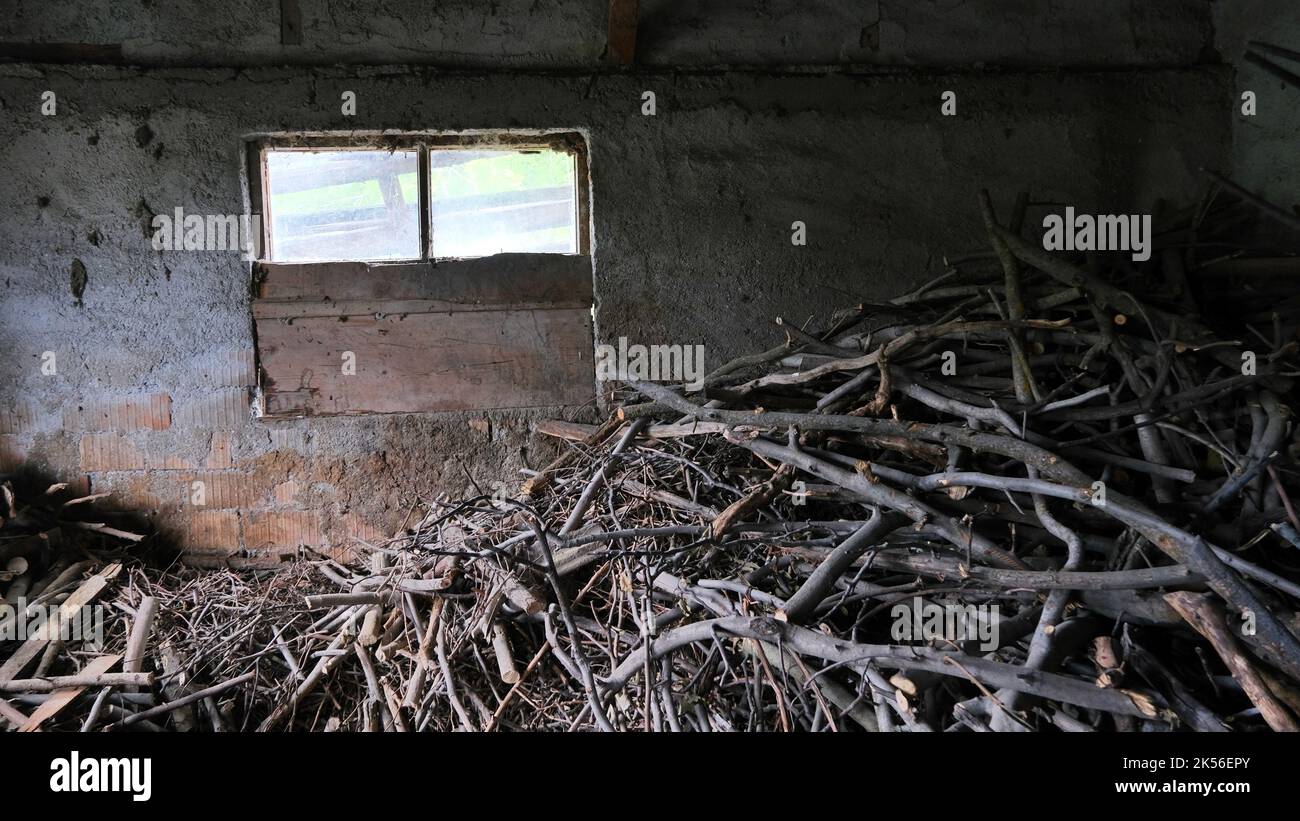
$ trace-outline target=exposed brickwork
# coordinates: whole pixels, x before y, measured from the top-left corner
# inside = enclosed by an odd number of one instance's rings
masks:
[[[291,547],[301,545],[319,546],[323,544],[319,514],[315,511],[254,511],[248,514],[245,524],[245,548],[251,552],[277,547]]]
[[[128,439],[116,433],[85,433],[80,438],[80,460],[81,470],[89,472],[135,470],[144,470],[147,466],[145,453]]]
[[[259,495],[247,476],[237,473],[224,473],[205,472],[201,473],[181,473],[177,478],[183,504],[201,509],[239,509],[252,507],[257,504]]]
[[[195,363],[198,379],[205,384],[216,387],[250,387],[256,385],[255,353],[252,349],[221,350],[200,361]]]
[[[273,491],[276,504],[284,506],[291,505],[296,501],[300,487],[298,483],[292,479],[274,485]]]
[[[268,428],[272,450],[284,450],[306,454],[308,449],[307,433],[300,428],[271,425]]]
[[[27,461],[27,449],[19,436],[7,434],[0,434],[0,472],[12,473],[17,471]]]
[[[338,526],[334,529],[332,542],[336,543],[340,542],[339,536],[345,537],[346,541],[357,539],[373,544],[385,542],[391,534],[375,526],[364,518],[352,513],[347,513],[338,518]]]
[[[344,558],[363,544],[383,543],[400,525],[416,499],[445,489],[454,495],[471,474],[481,483],[490,482],[496,469],[515,470],[510,451],[495,447],[495,441],[520,442],[521,420],[495,417],[439,421],[410,416],[360,418],[323,422],[313,419],[267,422],[244,418],[250,393],[239,387],[213,389],[206,397],[189,385],[185,390],[109,393],[94,401],[28,423],[35,413],[14,414],[27,434],[0,434],[0,470],[33,469],[67,480],[68,471],[111,497],[97,504],[116,510],[137,512],[185,553],[222,564],[298,555],[304,545]],[[551,440],[529,443],[528,464],[546,463]],[[168,402],[170,396],[170,425],[160,429]],[[204,483],[201,500],[195,496],[195,481]],[[209,426],[219,422],[234,422],[230,427]],[[456,460],[437,455],[458,452]],[[67,431],[64,423],[81,426]]]
[[[233,467],[231,436],[229,432],[223,431],[218,431],[213,433],[210,443],[209,453],[204,462],[204,468],[219,470]]]
[[[79,443],[81,469],[87,472],[138,470],[199,470],[204,460],[196,446],[171,436],[161,435],[124,434],[113,432],[82,433]]]
[[[34,403],[20,402],[12,406],[0,408],[0,434],[26,434],[33,430],[38,412]]]
[[[235,511],[200,511],[170,519],[167,530],[174,539],[188,550],[214,552],[229,554],[238,552],[241,544],[240,533],[240,517]]]
[[[148,394],[128,397],[108,397],[65,408],[63,415],[63,425],[66,430],[105,431],[164,430],[171,426],[171,397],[166,394]]]
[[[173,418],[174,424],[179,427],[198,430],[225,430],[236,429],[250,422],[249,390],[242,388],[225,388],[177,400]]]
[[[96,493],[107,492],[113,494],[101,505],[113,509],[137,511],[154,511],[169,503],[174,504],[179,500],[179,494],[174,498],[166,499],[158,493],[153,475],[145,472],[112,472],[97,474],[94,478],[92,484]]]

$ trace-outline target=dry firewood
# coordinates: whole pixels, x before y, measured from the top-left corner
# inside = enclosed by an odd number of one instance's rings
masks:
[[[184,665],[170,639],[161,643],[157,650],[159,664],[163,672],[161,691],[164,697],[174,701],[182,697],[188,690],[188,683]],[[187,732],[195,727],[192,711],[186,706],[173,711],[172,720],[180,732]]]
[[[42,651],[52,636],[56,635],[63,619],[69,618],[82,606],[92,601],[102,593],[108,583],[120,573],[123,565],[115,563],[108,566],[81,584],[73,594],[61,604],[54,617],[36,634],[27,639],[0,668],[0,685],[12,680]]]
[[[91,684],[80,684],[75,686],[63,687],[52,690],[51,697],[42,703],[32,714],[29,720],[19,728],[19,732],[31,732],[38,731],[42,724],[56,716],[83,693]],[[94,677],[104,674],[122,659],[119,655],[107,655],[92,660],[79,674],[80,678]],[[111,692],[111,686],[105,686],[100,693],[99,702]],[[94,723],[89,717],[83,727],[86,732]]]
[[[698,622],[673,629],[653,642],[648,652],[656,658],[694,642],[712,641],[720,635],[782,643],[782,647],[790,651],[853,667],[860,666],[871,660],[902,669],[925,670],[951,676],[974,678],[991,686],[1013,686],[1031,694],[1101,711],[1143,717],[1156,717],[1159,703],[1152,695],[1134,691],[1121,691],[1096,688],[1092,683],[1054,674],[1025,671],[1014,665],[967,657],[957,660],[953,654],[935,651],[928,648],[857,644],[838,640],[776,620],[735,616]],[[635,653],[613,670],[602,686],[607,695],[623,687],[639,667],[642,659]]]
[[[1205,638],[1228,667],[1270,727],[1279,732],[1300,732],[1300,723],[1275,696],[1250,659],[1242,652],[1228,627],[1223,615],[1207,596],[1182,591],[1168,594],[1165,598],[1193,628]]]
[[[1103,511],[1138,530],[1168,555],[1204,576],[1208,584],[1237,609],[1258,614],[1259,630],[1252,642],[1291,675],[1300,678],[1300,643],[1239,577],[1223,566],[1225,552],[1211,549],[1203,540],[1154,516],[1143,507],[1113,491]],[[987,434],[963,435],[959,428],[911,425],[909,430],[917,436],[942,436],[951,429],[950,438],[1020,459],[1046,476],[1068,480],[1074,487],[1033,480],[969,475],[960,479],[947,475],[941,480],[950,485],[968,484],[1042,494],[1088,504],[1091,498],[1087,476],[1057,456],[1027,443]],[[1014,565],[1018,562],[1001,550],[953,524],[919,502],[820,461],[794,449],[757,439],[741,443],[763,456],[788,461],[809,472],[861,494],[866,500],[908,513],[915,521],[933,519],[947,527],[946,537],[956,546],[964,546],[984,559]],[[689,415],[721,422],[728,412],[693,405],[665,388],[647,383],[636,383],[638,390]],[[810,429],[830,429],[830,419],[846,427],[857,417],[820,417],[809,414],[750,414],[747,423],[772,421]]]
[[[505,627],[501,622],[495,621],[492,625],[492,644],[501,680],[508,684],[516,684],[520,679],[520,675],[515,663],[512,651]]]
[[[877,545],[885,535],[901,526],[907,519],[900,514],[883,514],[873,509],[872,518],[834,549],[775,616],[797,624],[802,623],[831,590],[836,580],[846,572],[866,550]]]
[[[1200,732],[1224,732],[1228,730],[1226,723],[1200,700],[1158,658],[1133,638],[1131,629],[1126,624],[1123,634],[1124,661],[1127,667],[1132,670],[1165,695],[1171,709],[1187,727]]]
[[[276,708],[262,723],[258,729],[263,732],[275,730],[298,705],[301,700],[319,685],[322,679],[342,662],[353,648],[351,632],[346,628],[336,636],[327,649],[331,651],[344,651],[330,653],[321,657],[317,664],[296,688],[289,699],[279,704]]]
[[[523,584],[514,572],[485,562],[483,566],[496,581],[506,598],[519,609],[528,614],[541,612],[546,606],[543,598],[527,586]]]
[[[157,598],[150,596],[143,597],[137,610],[135,620],[132,625],[123,662],[123,671],[127,673],[139,672],[142,668],[158,607]]]
[[[27,724],[30,719],[28,716],[13,706],[3,698],[0,698],[0,719],[4,719],[14,730],[18,730]]]
[[[710,524],[706,534],[707,538],[719,539],[731,528],[734,523],[770,503],[773,498],[789,488],[795,474],[794,469],[783,465],[775,473],[771,479],[761,484],[719,513]]]
[[[153,673],[87,673],[65,676],[55,676],[44,679],[13,679],[0,684],[0,692],[51,692],[58,689],[115,686],[153,686]]]
[[[166,715],[174,711],[188,706],[199,701],[210,698],[251,681],[256,677],[256,673],[250,672],[238,677],[189,694],[179,699],[124,717],[118,724],[123,727],[144,722],[156,717]],[[104,729],[109,730],[114,729],[117,725],[113,725]]]
[[[533,496],[548,486],[557,472],[573,462],[577,457],[579,451],[575,449],[567,452],[558,457],[534,476],[525,481],[521,489],[521,493],[525,498]],[[598,429],[594,431],[581,443],[586,446],[594,446],[613,434],[622,423],[617,417],[611,416]]]

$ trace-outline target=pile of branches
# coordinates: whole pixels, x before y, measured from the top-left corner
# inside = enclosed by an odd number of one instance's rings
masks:
[[[778,320],[784,343],[724,365],[693,385],[626,382],[603,425],[549,422],[539,428],[566,443],[560,458],[529,476],[518,493],[426,502],[419,521],[383,544],[360,544],[346,557],[318,556],[271,575],[131,567],[114,581],[116,622],[93,658],[122,657],[124,672],[74,656],[80,680],[33,682],[79,706],[46,716],[46,726],[115,729],[511,730],[1148,731],[1296,730],[1300,709],[1300,551],[1291,397],[1300,317],[1277,310],[1258,320],[1207,328],[1191,283],[1196,253],[1251,205],[1214,198],[1169,220],[1152,261],[1054,255],[997,222],[986,196],[981,201],[994,252],[955,262],[941,277],[886,304],[858,305],[813,331]],[[16,710],[54,700],[29,692],[5,708]]]

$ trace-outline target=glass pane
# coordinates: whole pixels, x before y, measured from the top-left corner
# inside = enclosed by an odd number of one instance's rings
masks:
[[[271,224],[271,260],[278,261],[386,260],[419,258],[418,153],[414,151],[358,150],[327,151],[271,151],[266,154]]]
[[[573,155],[556,151],[438,149],[430,150],[433,253],[437,257],[477,257],[506,252],[571,253],[578,252],[575,188],[575,168]]]

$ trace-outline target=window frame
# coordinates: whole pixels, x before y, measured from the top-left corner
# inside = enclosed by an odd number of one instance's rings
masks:
[[[323,151],[328,150],[389,151],[416,150],[420,257],[400,260],[322,260],[288,264],[332,264],[338,262],[363,262],[373,264],[416,262],[435,263],[462,258],[435,256],[430,188],[430,150],[530,150],[558,151],[570,155],[574,162],[575,212],[577,243],[576,256],[591,255],[590,192],[587,142],[582,134],[574,130],[561,130],[533,133],[504,131],[405,133],[401,134],[349,132],[345,133],[308,132],[259,136],[247,141],[250,213],[258,219],[261,235],[258,262],[272,262],[273,237],[271,230],[267,154],[273,151]]]

